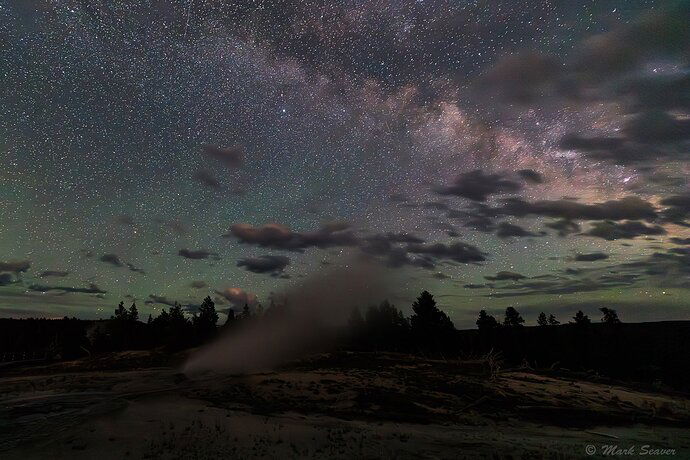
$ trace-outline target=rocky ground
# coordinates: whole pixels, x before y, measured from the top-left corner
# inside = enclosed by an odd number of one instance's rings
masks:
[[[315,356],[275,371],[242,375],[204,374],[184,375],[179,370],[185,357],[146,352],[131,352],[65,363],[2,370],[0,376],[0,458],[99,458],[250,458],[584,458],[594,445],[598,456],[609,446],[662,449],[675,449],[676,458],[690,458],[690,399],[678,394],[631,387],[587,375],[579,376],[558,371],[538,372],[527,369],[500,370],[498,359],[463,360],[432,360],[398,354],[334,353]]]

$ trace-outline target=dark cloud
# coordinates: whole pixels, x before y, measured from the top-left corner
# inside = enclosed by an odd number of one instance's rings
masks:
[[[687,52],[690,36],[686,18],[690,16],[690,5],[686,2],[669,2],[669,7],[645,13],[632,23],[623,25],[608,32],[590,37],[579,45],[569,65],[582,79],[589,81],[598,81],[613,78],[640,65],[646,60],[681,55]]]
[[[601,238],[608,240],[627,239],[632,239],[638,236],[645,235],[662,235],[666,233],[665,229],[659,225],[648,226],[641,222],[637,221],[628,221],[620,223],[610,221],[594,222],[592,227],[584,234]]]
[[[482,289],[487,287],[486,285],[482,284],[465,284],[463,287],[467,289]]]
[[[502,174],[486,174],[481,170],[476,170],[459,175],[451,186],[438,187],[434,190],[441,195],[450,195],[463,197],[476,201],[484,201],[490,196],[495,194],[512,193],[520,191],[522,187],[519,183],[506,179]]]
[[[202,289],[208,287],[207,283],[206,282],[201,280],[197,280],[190,283],[190,287],[194,288],[195,289]]]
[[[561,148],[580,151],[592,159],[609,161],[619,164],[649,163],[664,157],[686,159],[688,151],[685,144],[690,137],[690,122],[685,115],[690,105],[690,75],[687,70],[690,54],[690,34],[685,19],[690,13],[690,2],[673,2],[641,15],[634,21],[624,23],[607,32],[591,36],[577,44],[567,60],[560,62],[552,56],[534,51],[521,52],[499,59],[479,80],[483,87],[490,89],[492,97],[498,95],[511,106],[513,102],[539,104],[541,108],[549,108],[551,104],[566,105],[574,101],[585,103],[614,103],[627,111],[621,119],[624,129],[607,132],[581,130],[567,134],[561,141]],[[657,71],[669,64],[674,70]]]
[[[231,229],[231,234],[243,242],[264,247],[300,251],[309,247],[326,248],[344,246],[358,246],[364,254],[375,257],[391,268],[396,268],[408,265],[429,269],[435,268],[435,259],[447,259],[465,263],[484,260],[484,254],[475,247],[458,242],[447,246],[443,244],[425,245],[423,239],[411,234],[390,232],[363,237],[359,237],[352,232],[346,223],[325,224],[319,231],[306,233],[293,232],[287,227],[276,224],[269,224],[262,227],[253,227],[247,224],[236,224]]]
[[[676,195],[664,198],[660,202],[660,204],[667,207],[662,213],[665,220],[682,225],[687,225],[685,221],[690,215],[690,194],[684,195]]]
[[[641,143],[649,144],[670,143],[684,140],[690,138],[690,120],[676,118],[665,112],[659,111],[645,112],[629,121],[624,128],[624,132],[629,138]]]
[[[99,259],[102,262],[118,267],[122,267],[124,265],[123,264],[118,255],[111,253],[107,253],[102,255]]]
[[[685,69],[679,73],[656,75],[649,76],[649,75],[629,79],[620,85],[618,92],[622,96],[634,99],[633,109],[638,111],[643,110],[680,110],[690,108],[690,73]]]
[[[498,60],[486,73],[480,82],[490,90],[497,93],[505,100],[520,103],[532,103],[537,99],[551,93],[556,89],[555,85],[563,71],[561,64],[553,57],[533,51],[525,51],[520,53],[504,56]]]
[[[661,111],[648,111],[638,114],[627,121],[622,131],[612,136],[605,136],[570,134],[566,135],[560,142],[560,148],[580,151],[594,159],[609,160],[622,165],[647,162],[656,160],[660,157],[674,157],[681,158],[687,156],[687,150],[684,144],[690,137],[690,120],[675,117],[668,113]]]
[[[439,280],[450,279],[450,276],[440,272],[435,272],[437,273],[431,274],[432,278],[439,279]]]
[[[203,259],[212,258],[215,260],[219,260],[220,258],[218,254],[204,249],[195,250],[183,248],[178,251],[178,255],[188,259],[199,260]]]
[[[517,171],[517,173],[521,178],[527,182],[534,184],[540,184],[544,182],[544,178],[543,178],[542,174],[532,169],[522,169]]]
[[[447,245],[442,243],[428,244],[415,243],[407,245],[407,252],[415,254],[420,254],[429,256],[443,260],[450,260],[461,263],[474,263],[486,260],[484,253],[476,247],[466,243],[460,242],[454,242]]]
[[[401,244],[418,243],[424,243],[423,239],[407,233],[389,233],[370,235],[363,239],[360,245],[360,250],[365,254],[379,257],[382,262],[387,266],[391,268],[399,268],[405,266],[413,266],[428,269],[432,269],[436,266],[434,262],[431,258],[424,256],[420,256],[410,257],[406,248],[400,246]]]
[[[200,305],[196,304],[186,303],[188,304],[182,304],[174,300],[168,299],[167,297],[150,294],[144,303],[147,305],[158,304],[166,305],[171,307],[176,305],[180,305],[183,309],[185,311],[189,313],[193,313],[198,311]]]
[[[685,247],[681,248],[672,248],[667,251],[671,254],[690,256],[690,247]]]
[[[690,245],[690,238],[683,238],[673,237],[669,240],[675,244],[682,245]]]
[[[422,256],[410,257],[410,256],[405,248],[395,247],[389,250],[384,260],[385,265],[391,268],[399,268],[405,266],[410,266],[427,269],[435,269],[435,262],[430,256]]]
[[[11,273],[0,273],[0,286],[4,286],[12,284],[15,282]]]
[[[559,219],[561,220],[546,223],[545,226],[552,229],[556,230],[559,236],[563,237],[580,231],[580,225],[570,220],[566,219]]]
[[[641,69],[648,63],[658,63],[660,59],[677,59],[682,64],[688,61],[689,34],[685,18],[690,12],[687,2],[668,2],[669,6],[642,15],[636,20],[614,28],[607,32],[591,36],[577,44],[567,61],[561,62],[553,56],[535,51],[524,51],[500,58],[479,80],[480,88],[488,89],[492,96],[497,95],[506,102],[528,104],[545,103],[546,98],[563,102],[621,98],[626,102],[640,94],[635,105],[645,107],[671,108],[686,107],[676,101],[688,98],[681,95],[685,87],[682,81],[665,81],[657,86],[649,82],[621,85],[620,80]],[[618,91],[611,91],[612,81],[618,83]]]
[[[146,271],[143,269],[139,268],[134,265],[130,263],[126,263],[126,265],[130,271],[137,273],[144,274],[146,274]]]
[[[224,237],[235,236],[240,242],[275,249],[282,249],[300,252],[309,247],[325,248],[355,246],[360,243],[358,239],[345,223],[324,224],[318,231],[301,233],[292,231],[288,227],[278,224],[267,224],[260,227],[255,227],[249,224],[233,224],[229,233]]]
[[[634,196],[630,196],[621,199],[592,204],[584,204],[570,199],[552,200],[544,200],[529,202],[521,198],[508,198],[503,200],[503,205],[496,207],[491,207],[476,202],[468,211],[454,210],[448,211],[447,216],[465,220],[465,225],[478,231],[490,232],[498,228],[493,219],[499,216],[525,217],[533,215],[560,218],[557,222],[546,223],[546,227],[556,229],[559,235],[563,236],[580,231],[579,225],[573,220],[637,220],[642,219],[650,221],[655,220],[658,216],[656,208],[648,202]],[[499,230],[499,236],[507,237],[512,236],[542,236],[547,233],[534,234],[511,224],[502,223],[498,226]]]
[[[514,286],[507,286],[495,289],[504,290],[507,292],[492,292],[486,296],[496,298],[527,296],[532,295],[554,295],[571,294],[583,292],[591,292],[618,287],[622,287],[634,285],[637,281],[639,275],[633,274],[608,274],[597,278],[587,279],[564,279],[553,281],[525,282],[519,282]]]
[[[102,294],[108,293],[107,291],[100,289],[96,284],[90,284],[87,288],[81,287],[59,286],[48,286],[44,285],[32,284],[27,289],[34,292],[43,292],[58,291],[70,293]]]
[[[531,215],[537,215],[560,218],[571,220],[579,219],[586,220],[651,220],[658,216],[654,206],[638,197],[630,196],[617,200],[612,200],[595,204],[584,204],[568,200],[545,200],[529,202],[519,198],[511,198],[504,200],[504,206],[495,210],[498,213],[520,217]]]
[[[484,278],[490,281],[500,281],[509,280],[516,281],[521,280],[526,278],[525,276],[519,273],[507,271],[499,271],[496,275],[492,276],[485,276]]]
[[[601,252],[593,252],[595,253],[577,254],[574,258],[575,261],[596,261],[608,259],[610,257],[606,254]]]
[[[502,222],[498,224],[496,235],[500,238],[521,237],[529,237],[540,236],[521,227],[517,225],[511,224],[506,222]]]
[[[0,272],[12,272],[17,274],[20,273],[25,272],[29,270],[31,266],[31,261],[27,260],[11,260],[4,262],[0,261]]]
[[[219,161],[228,168],[235,169],[241,167],[244,161],[245,153],[244,148],[240,145],[235,145],[227,147],[220,147],[212,145],[205,145],[203,148],[203,153],[209,157]]]
[[[197,170],[193,175],[193,179],[205,186],[212,189],[217,190],[223,189],[221,184],[211,171],[207,169]]]
[[[122,267],[126,266],[130,271],[138,273],[145,274],[144,270],[139,268],[128,262],[124,262],[119,256],[113,253],[107,253],[102,255],[99,259],[100,261],[111,265],[117,267]]]
[[[667,147],[660,148],[659,146],[639,144],[628,139],[617,135],[617,137],[595,136],[583,136],[570,134],[561,141],[561,148],[580,151],[589,158],[594,160],[609,161],[621,165],[630,165],[648,162],[657,157],[666,156],[676,155],[675,149]],[[655,151],[656,157],[651,156],[650,151]],[[613,146],[609,148],[604,147],[609,144]]]
[[[284,256],[268,255],[263,255],[258,257],[249,257],[241,259],[237,262],[237,267],[243,267],[247,270],[254,273],[269,273],[275,275],[280,274],[290,263],[290,258]]]
[[[69,271],[51,270],[46,270],[39,274],[39,277],[65,277],[69,275],[70,273]]]
[[[174,306],[177,302],[168,299],[167,297],[150,294],[147,300],[145,300],[145,304],[162,304],[170,306]]]

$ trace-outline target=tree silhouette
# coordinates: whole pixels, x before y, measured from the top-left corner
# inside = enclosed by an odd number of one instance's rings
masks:
[[[178,350],[183,348],[189,345],[192,331],[191,324],[184,315],[181,305],[175,302],[168,312],[162,310],[161,314],[154,321],[157,325],[161,340],[169,349]]]
[[[134,322],[139,320],[138,310],[136,306],[135,302],[133,302],[129,309],[129,311],[127,315],[127,319]]]
[[[553,314],[550,314],[548,318],[548,324],[552,326],[559,325],[560,323]]]
[[[455,330],[453,323],[447,315],[437,307],[432,295],[427,291],[423,291],[412,306],[413,310],[413,314],[410,318],[411,328],[414,335],[423,345],[432,345],[438,348],[448,341]]]
[[[616,310],[610,309],[606,307],[599,308],[603,315],[601,321],[606,324],[620,324],[621,322],[617,314]]]
[[[500,326],[495,317],[487,314],[486,310],[482,309],[479,314],[476,324],[479,330],[482,331],[488,330],[492,330]]]
[[[169,314],[171,323],[177,323],[179,324],[186,323],[186,319],[184,316],[181,305],[176,301],[170,309]]]
[[[154,320],[154,322],[158,321],[159,323],[168,325],[170,321],[170,314],[164,309],[162,309],[160,314]]]
[[[505,313],[504,326],[513,327],[523,327],[524,319],[520,315],[518,311],[513,307],[507,307]]]
[[[223,328],[229,327],[236,321],[235,312],[232,308],[229,308],[226,313],[227,316],[226,321],[223,326]]]
[[[538,325],[541,326],[546,326],[549,324],[546,316],[544,312],[541,312],[538,317],[537,322]]]
[[[215,308],[215,304],[208,295],[203,301],[199,309],[195,324],[200,338],[205,339],[212,337],[215,333],[218,320],[218,314]]]
[[[128,316],[127,310],[125,309],[124,305],[125,304],[121,301],[118,305],[117,309],[115,310],[114,315],[114,316],[110,318],[123,321],[127,320]]]
[[[401,312],[385,299],[379,306],[372,306],[367,309],[365,320],[366,341],[377,349],[388,349],[397,350],[407,345],[407,334],[409,330],[409,323],[403,316]]]
[[[145,344],[150,338],[143,334],[138,323],[138,311],[134,301],[129,309],[124,308],[124,302],[120,301],[111,318],[112,320],[105,330],[100,332],[103,337],[98,337],[95,341],[101,349],[109,349],[118,350],[139,348]]]
[[[589,324],[592,322],[591,321],[588,316],[584,314],[580,309],[575,315],[573,318],[574,322],[574,324],[581,325]]]
[[[247,303],[246,302],[244,308],[243,306],[242,319],[248,319],[252,316],[251,313],[250,309]]]

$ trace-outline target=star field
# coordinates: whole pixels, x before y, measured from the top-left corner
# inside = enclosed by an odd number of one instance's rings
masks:
[[[670,239],[690,237],[688,185],[690,39],[687,30],[687,2],[625,1],[336,1],[53,1],[0,2],[0,316],[107,317],[120,300],[136,300],[145,315],[178,300],[190,310],[209,293],[228,309],[250,302],[268,303],[268,297],[332,266],[374,262],[389,279],[391,300],[404,308],[421,288],[432,291],[459,326],[470,326],[478,309],[498,310],[512,304],[528,314],[543,308],[566,314],[573,306],[593,313],[600,302],[616,302],[623,318],[636,319],[687,318],[690,263],[687,247]],[[519,273],[521,278],[490,280],[501,272]],[[584,261],[593,252],[609,256]],[[620,200],[633,196],[648,205]]]

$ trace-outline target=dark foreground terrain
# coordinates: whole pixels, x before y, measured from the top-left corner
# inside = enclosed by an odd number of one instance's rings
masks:
[[[172,458],[582,458],[591,444],[600,455],[607,446],[664,449],[675,449],[676,458],[690,458],[690,398],[645,387],[633,388],[589,374],[577,375],[563,371],[534,372],[528,368],[500,370],[500,357],[490,356],[477,360],[429,360],[402,354],[346,353],[323,354],[288,365],[278,371],[243,375],[200,374],[186,375],[179,373],[185,354],[169,355],[142,350],[54,364],[4,369],[0,379],[0,459],[60,458],[81,459]]]

